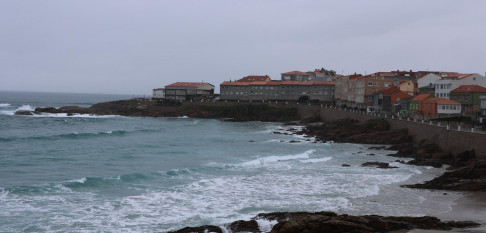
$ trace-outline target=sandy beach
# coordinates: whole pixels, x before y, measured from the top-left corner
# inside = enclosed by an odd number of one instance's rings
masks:
[[[464,196],[458,199],[453,207],[452,211],[435,215],[433,216],[437,217],[443,221],[474,221],[479,223],[482,225],[480,227],[472,228],[456,229],[449,231],[427,230],[416,229],[408,231],[398,231],[394,233],[431,233],[454,232],[469,232],[471,233],[486,232],[486,193],[476,192],[462,192]]]

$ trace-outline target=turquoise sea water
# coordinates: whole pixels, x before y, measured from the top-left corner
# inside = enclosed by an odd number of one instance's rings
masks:
[[[371,145],[329,143],[313,143],[313,139],[294,135],[273,134],[273,132],[284,132],[287,128],[277,123],[249,122],[229,122],[213,119],[167,118],[136,118],[116,116],[103,116],[50,114],[41,116],[14,116],[14,110],[32,110],[36,107],[57,107],[70,105],[89,106],[97,102],[130,98],[129,96],[40,93],[0,92],[0,232],[163,232],[184,227],[208,224],[221,225],[240,219],[248,219],[261,212],[284,211],[331,211],[352,214],[407,215],[430,215],[450,211],[459,194],[444,195],[440,192],[399,188],[400,184],[418,182],[429,179],[444,171],[428,167],[415,167],[393,162],[396,158],[386,156],[390,151],[366,149]],[[399,169],[379,169],[359,166],[366,161],[390,162]],[[273,223],[260,221],[261,230],[269,229]],[[345,163],[352,167],[341,167]]]

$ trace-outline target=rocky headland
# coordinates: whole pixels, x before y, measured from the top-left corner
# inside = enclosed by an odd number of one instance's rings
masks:
[[[37,108],[33,111],[20,110],[15,113],[17,115],[56,114],[63,113],[69,116],[80,114],[105,115],[116,115],[134,117],[178,117],[185,116],[199,118],[214,118],[225,119],[233,121],[255,121],[278,122],[298,121],[300,119],[298,111],[295,107],[287,106],[283,105],[278,107],[274,107],[266,104],[257,103],[253,104],[246,103],[246,104],[206,103],[190,103],[186,102],[180,103],[175,103],[171,102],[167,103],[154,101],[133,99],[129,100],[123,100],[99,103],[89,107],[65,106],[58,108],[49,107]]]

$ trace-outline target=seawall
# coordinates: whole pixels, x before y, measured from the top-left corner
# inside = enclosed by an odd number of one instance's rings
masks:
[[[486,157],[486,134],[460,131],[452,129],[448,129],[442,126],[430,125],[427,121],[426,123],[395,119],[388,118],[384,119],[390,124],[391,129],[401,129],[406,128],[414,143],[418,143],[423,140],[426,139],[433,143],[437,144],[442,150],[451,152],[453,154],[458,154],[464,151],[473,149],[478,157]],[[323,107],[320,111],[321,120],[326,121],[333,121],[344,118],[348,118],[355,119],[361,122],[371,119],[383,118],[383,117],[374,116],[360,113],[331,108],[327,108]]]

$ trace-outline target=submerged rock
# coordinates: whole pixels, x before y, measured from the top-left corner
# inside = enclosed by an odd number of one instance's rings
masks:
[[[364,167],[369,166],[367,167],[371,166],[379,168],[388,169],[395,168],[399,168],[395,166],[390,166],[389,163],[383,162],[366,162],[360,165]]]
[[[27,110],[19,110],[14,113],[16,115],[33,115],[35,114],[31,111]]]

